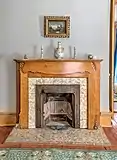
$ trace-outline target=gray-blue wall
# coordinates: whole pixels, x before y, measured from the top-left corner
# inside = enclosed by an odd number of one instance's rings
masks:
[[[103,58],[104,60],[101,65],[101,111],[108,111],[109,107],[108,96],[109,91],[108,82],[109,60],[109,0],[47,0],[0,0],[0,112],[15,112],[16,102],[15,81],[16,83],[15,74],[15,62],[13,62],[13,58],[21,58],[25,53],[30,57],[40,57],[40,46],[43,45],[44,47],[44,54],[45,58],[49,58],[53,57],[53,47],[56,47],[58,39],[54,39],[44,38],[41,36],[43,33],[43,15],[55,15],[59,16],[70,15],[71,17],[71,35],[69,39],[60,39],[65,49],[65,57],[70,57],[70,47],[76,46],[77,52],[77,57],[83,58],[86,54],[90,52],[99,58]]]

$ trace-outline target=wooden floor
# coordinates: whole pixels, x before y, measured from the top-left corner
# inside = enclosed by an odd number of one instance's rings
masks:
[[[13,127],[0,127],[0,144],[3,144],[6,139],[10,133],[12,131]]]
[[[19,143],[12,142],[4,143],[6,139],[10,133],[12,131],[13,127],[0,127],[0,148],[65,148],[80,149],[97,150],[117,150],[117,114],[115,114],[114,119],[112,121],[112,127],[105,127],[103,128],[105,133],[109,140],[111,144],[110,146],[106,146],[100,145],[102,146],[92,145],[67,145],[55,144],[57,145],[53,144],[46,144],[34,143],[30,142],[32,143],[23,142]]]

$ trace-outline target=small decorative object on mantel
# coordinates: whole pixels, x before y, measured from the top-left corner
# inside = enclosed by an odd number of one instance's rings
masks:
[[[74,47],[74,55],[73,59],[76,59],[76,47]]]
[[[88,59],[93,59],[93,55],[92,54],[88,54]]]
[[[69,38],[70,34],[70,16],[44,16],[44,37],[49,37],[54,38],[52,37],[57,38]]]
[[[43,59],[43,46],[41,46],[41,59]]]
[[[93,59],[97,59],[97,56],[93,56]]]
[[[24,58],[24,59],[28,59],[27,55],[25,53]]]
[[[61,44],[61,42],[58,42],[58,45],[56,49],[55,50],[54,55],[56,59],[63,59],[64,55],[64,49]]]

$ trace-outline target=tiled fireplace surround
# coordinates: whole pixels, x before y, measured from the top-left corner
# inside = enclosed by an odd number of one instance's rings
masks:
[[[78,106],[78,109],[80,105],[80,109],[78,111],[78,118],[80,122],[80,128],[84,128],[93,129],[100,125],[100,63],[102,60],[95,59],[93,60],[64,59],[62,60],[50,59],[28,59],[17,60],[15,59],[16,63],[16,67],[17,101],[17,113],[16,115],[17,123],[19,123],[20,128],[35,128],[37,124],[35,126],[35,121],[37,117],[37,115],[35,118],[35,108],[37,108],[35,87],[41,85],[41,86],[45,84],[48,85],[59,85],[59,84],[64,86],[67,85],[72,85],[70,86],[76,85],[80,86],[80,93],[78,93],[80,101],[80,102]],[[77,113],[74,110],[73,108],[72,111],[73,113]]]
[[[35,99],[36,95],[35,89],[36,91],[36,85],[51,85],[49,84],[54,85],[80,85],[80,128],[87,128],[87,78],[28,78],[28,83],[29,91],[28,93],[29,97],[28,101],[29,99],[29,109],[28,116],[29,118],[28,123],[28,127],[31,128],[36,128],[36,114],[35,112],[36,108],[35,110],[36,104],[35,105],[36,97]],[[51,103],[53,102],[48,102]]]

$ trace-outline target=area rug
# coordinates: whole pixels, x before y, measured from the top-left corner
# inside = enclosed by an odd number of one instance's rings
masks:
[[[98,130],[78,129],[76,129],[69,127],[68,129],[64,130],[53,130],[49,128],[45,128],[41,129],[40,128],[30,129],[19,129],[15,127],[10,134],[6,140],[5,143],[8,142],[35,142],[44,143],[61,144],[77,144],[100,145],[110,145],[110,143],[103,130],[104,129],[100,127]]]
[[[109,151],[95,151],[81,150],[61,149],[25,149],[21,148],[23,149],[6,149],[0,150],[0,160],[117,160],[117,152]]]

